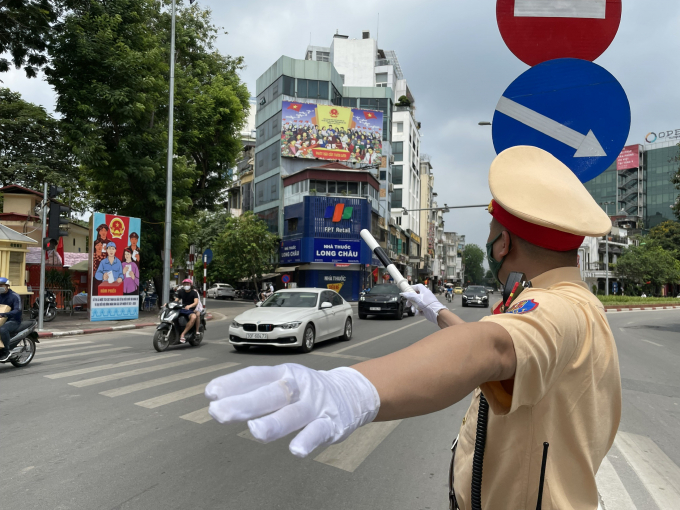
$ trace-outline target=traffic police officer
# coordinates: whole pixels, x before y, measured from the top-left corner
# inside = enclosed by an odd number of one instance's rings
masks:
[[[577,251],[585,236],[603,236],[611,230],[611,221],[568,168],[550,154],[535,147],[515,147],[502,152],[491,165],[489,182],[493,200],[489,208],[492,218],[487,253],[491,270],[500,281],[506,281],[511,272],[522,272],[531,283],[513,302],[495,305],[494,314],[476,323],[466,323],[447,309],[423,286],[415,286],[419,292],[404,294],[428,320],[438,324],[443,330],[386,357],[328,371],[317,371],[297,364],[248,368],[213,380],[206,388],[210,414],[220,423],[246,421],[254,437],[267,443],[301,429],[288,448],[302,458],[319,446],[342,441],[359,427],[375,420],[386,421],[422,415],[444,409],[473,393],[472,403],[461,426],[453,469],[455,496],[460,510],[472,509],[473,462],[480,404],[491,408],[486,420],[486,445],[483,451],[483,483],[477,502],[486,510],[518,510],[536,507],[543,442],[551,443],[542,501],[543,509],[596,510],[598,502],[595,474],[614,440],[621,414],[621,384],[616,346],[601,303],[588,290],[579,273]]]

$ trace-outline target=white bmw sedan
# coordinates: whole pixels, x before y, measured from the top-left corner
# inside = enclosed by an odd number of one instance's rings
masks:
[[[352,308],[340,295],[331,290],[311,288],[297,288],[288,290],[281,290],[274,293],[260,306],[235,317],[229,328],[229,341],[237,351],[244,351],[254,345],[264,345],[280,347],[297,347],[303,352],[311,352],[315,343],[334,338],[339,338],[345,341],[350,340],[352,333]]]

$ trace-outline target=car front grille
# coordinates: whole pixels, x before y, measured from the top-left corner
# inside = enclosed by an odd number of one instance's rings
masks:
[[[244,331],[250,332],[254,332],[257,331],[257,327],[256,324],[243,324],[243,327]]]
[[[274,327],[274,325],[270,324],[260,324],[258,327],[258,331],[261,332],[269,332],[273,331]]]

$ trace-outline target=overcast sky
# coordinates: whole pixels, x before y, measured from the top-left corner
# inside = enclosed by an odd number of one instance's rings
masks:
[[[198,0],[212,10],[215,23],[228,31],[218,39],[218,49],[225,54],[244,56],[248,68],[241,75],[254,96],[256,78],[282,55],[303,59],[311,36],[312,44],[328,46],[335,31],[358,39],[365,28],[375,37],[379,20],[379,47],[396,51],[403,71],[416,100],[418,120],[422,122],[422,152],[431,155],[439,204],[460,205],[489,203],[490,199],[487,182],[488,168],[495,155],[491,138],[491,128],[478,126],[478,121],[490,121],[499,98],[510,83],[528,68],[509,51],[501,38],[496,21],[495,2],[491,0],[403,1],[346,0],[336,3],[300,0],[293,2],[251,0],[247,2]],[[647,132],[680,128],[680,30],[680,2],[676,0],[624,0],[621,27],[612,45],[597,61],[620,81],[629,96],[633,119],[628,143],[643,143]],[[466,234],[468,242],[485,245],[490,217],[482,208],[452,212],[446,216],[446,230]],[[0,75],[6,86],[22,93],[25,99],[54,111],[54,96],[49,86],[37,79],[27,80],[21,70]]]

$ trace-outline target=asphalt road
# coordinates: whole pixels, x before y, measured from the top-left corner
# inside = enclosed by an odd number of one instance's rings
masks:
[[[209,322],[205,341],[199,348],[179,347],[158,355],[152,348],[152,329],[44,340],[31,366],[20,370],[8,365],[0,365],[1,503],[2,509],[293,509],[447,509],[447,473],[451,446],[470,399],[430,416],[364,427],[342,444],[320,449],[304,460],[289,454],[286,439],[266,446],[251,439],[244,424],[221,426],[208,418],[202,387],[216,376],[248,366],[295,362],[317,369],[329,369],[384,355],[414,343],[437,329],[422,318],[356,320],[351,342],[323,342],[310,355],[261,347],[237,354],[225,340],[230,319],[252,304],[209,301],[209,308],[220,320]],[[680,371],[680,311],[615,313],[609,317],[619,348],[624,392],[624,408],[620,434],[599,475],[598,483],[605,508],[665,510],[680,508]],[[461,308],[459,295],[450,307],[466,321],[475,321],[490,312],[485,308]]]

